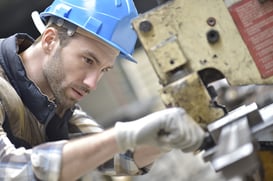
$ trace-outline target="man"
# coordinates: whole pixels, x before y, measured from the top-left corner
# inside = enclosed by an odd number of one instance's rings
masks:
[[[0,41],[0,104],[0,119],[1,123],[0,138],[1,158],[0,180],[76,180],[91,170],[98,169],[106,174],[117,175],[136,175],[146,173],[152,162],[161,154],[169,151],[174,148],[180,149],[185,152],[194,151],[199,148],[204,134],[202,129],[180,108],[172,108],[157,112],[135,121],[124,123],[117,123],[113,128],[104,131],[89,117],[79,109],[76,103],[91,91],[95,89],[98,82],[105,72],[112,68],[117,57],[121,56],[131,61],[135,61],[131,54],[136,41],[136,34],[130,27],[131,20],[138,15],[132,0],[77,0],[56,0],[40,15],[47,24],[39,39],[33,42],[32,38],[25,34],[17,34]],[[77,137],[68,141],[68,138]]]

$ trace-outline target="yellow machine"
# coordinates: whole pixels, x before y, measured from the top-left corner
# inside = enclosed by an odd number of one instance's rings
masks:
[[[209,135],[204,142],[205,150],[204,159],[211,162],[216,171],[222,171],[227,178],[239,175],[256,180],[273,181],[273,166],[272,153],[273,137],[271,133],[273,122],[273,105],[268,105],[261,108],[254,103],[231,108],[220,103],[217,91],[219,87],[228,86],[237,86],[259,84],[273,84],[273,1],[266,0],[170,0],[139,16],[133,23],[133,27],[137,32],[139,39],[162,86],[161,97],[166,107],[178,106],[182,107],[201,125],[206,129]]]

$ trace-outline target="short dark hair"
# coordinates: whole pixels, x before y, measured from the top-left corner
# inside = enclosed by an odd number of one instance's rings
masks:
[[[50,24],[46,27],[52,27],[57,30],[58,34],[58,37],[60,41],[60,45],[62,48],[66,46],[69,42],[72,37],[73,36],[69,36],[67,33],[67,29],[63,27],[57,25],[53,23]],[[34,44],[38,43],[41,39],[42,35],[40,36],[35,40]]]

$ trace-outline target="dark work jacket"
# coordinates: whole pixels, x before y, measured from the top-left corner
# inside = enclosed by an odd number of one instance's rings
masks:
[[[72,117],[73,109],[67,110],[63,118],[60,118],[56,113],[56,106],[54,102],[48,100],[47,96],[43,95],[35,84],[27,77],[25,69],[18,54],[33,44],[33,39],[26,34],[16,34],[5,39],[0,39],[0,76],[5,78],[13,87],[20,98],[24,106],[24,122],[27,121],[31,124],[24,123],[24,127],[28,131],[23,135],[17,131],[13,131],[13,127],[17,124],[14,119],[11,118],[13,114],[10,114],[11,116],[6,116],[3,125],[3,130],[7,133],[8,137],[16,147],[22,146],[28,148],[46,141],[54,141],[68,138],[68,129],[67,122]],[[31,138],[36,137],[38,138]]]

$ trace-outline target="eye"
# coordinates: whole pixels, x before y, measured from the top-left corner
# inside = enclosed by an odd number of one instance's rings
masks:
[[[113,68],[108,67],[103,69],[102,68],[102,72],[104,72],[104,73],[109,71]]]
[[[92,59],[87,57],[83,57],[84,62],[86,62],[86,63],[91,65],[94,64],[95,61]]]

